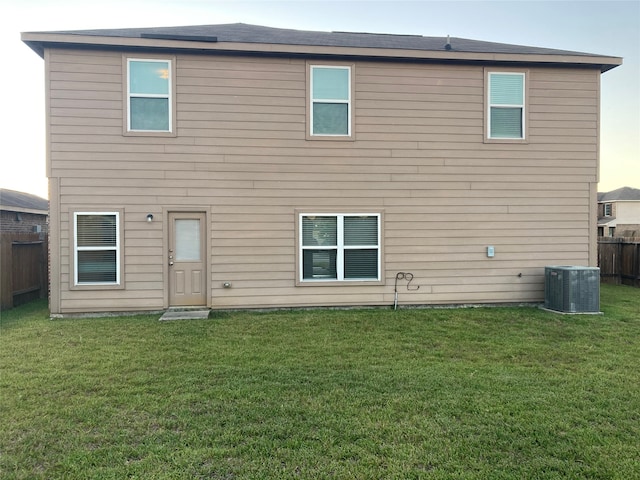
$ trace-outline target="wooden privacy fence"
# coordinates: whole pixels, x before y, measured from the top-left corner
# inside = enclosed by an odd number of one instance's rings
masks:
[[[598,240],[598,264],[600,268],[601,281],[604,283],[621,284],[640,287],[640,238],[615,238],[603,237]]]
[[[0,309],[7,309],[38,298],[46,298],[48,294],[48,236],[36,233],[19,233],[7,232],[0,234]]]

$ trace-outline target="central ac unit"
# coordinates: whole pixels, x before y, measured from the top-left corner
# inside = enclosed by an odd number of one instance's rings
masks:
[[[545,308],[565,313],[599,313],[600,281],[600,269],[596,267],[566,266],[546,266],[545,271]]]

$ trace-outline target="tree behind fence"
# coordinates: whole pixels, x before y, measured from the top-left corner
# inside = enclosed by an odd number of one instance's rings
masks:
[[[601,282],[606,283],[630,285],[640,287],[640,237],[626,238],[618,238],[602,237],[598,239],[598,264],[600,268]]]
[[[33,233],[23,233],[3,232],[0,236],[0,309],[10,308],[38,298],[47,298],[48,294],[48,235]]]

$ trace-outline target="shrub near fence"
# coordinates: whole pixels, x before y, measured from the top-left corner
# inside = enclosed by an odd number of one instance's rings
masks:
[[[0,236],[0,310],[11,308],[38,298],[46,298],[48,293],[48,239],[47,235],[35,233],[23,233],[3,232]]]
[[[602,237],[598,239],[598,264],[600,268],[601,281],[604,283],[629,285],[631,286],[640,287],[640,238],[636,237],[632,238],[618,238]]]

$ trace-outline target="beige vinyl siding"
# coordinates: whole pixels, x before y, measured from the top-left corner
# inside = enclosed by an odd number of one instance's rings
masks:
[[[352,142],[305,140],[305,59],[176,54],[177,137],[123,137],[122,54],[54,49],[48,56],[50,87],[50,172],[59,193],[59,279],[54,279],[60,312],[152,310],[167,307],[166,213],[174,209],[207,211],[210,228],[207,236],[211,307],[218,308],[392,304],[395,273],[412,271],[418,291],[410,291],[399,281],[400,304],[493,303],[543,300],[543,266],[554,264],[589,265],[592,186],[597,182],[598,70],[529,67],[528,144],[484,143],[484,66],[355,62],[354,130],[357,138]],[[383,211],[382,244],[385,285],[296,286],[296,210],[334,212]],[[95,211],[123,210],[124,290],[70,291],[71,212],[80,209]],[[495,258],[486,258],[486,246],[495,246]],[[155,215],[152,223],[145,222],[147,213]]]

